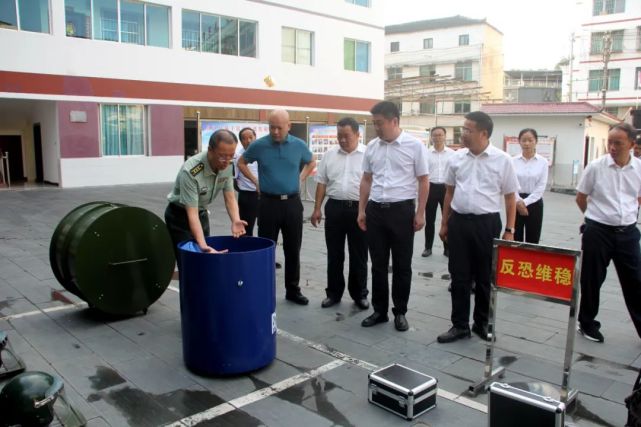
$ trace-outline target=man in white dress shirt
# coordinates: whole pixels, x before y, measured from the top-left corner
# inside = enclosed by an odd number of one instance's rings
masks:
[[[445,146],[446,132],[445,128],[438,126],[431,129],[430,136],[433,146],[428,151],[428,157],[430,189],[426,207],[425,246],[421,257],[428,257],[432,255],[432,249],[435,232],[435,224],[437,207],[440,205],[442,214],[445,194],[445,173],[449,160],[455,152],[451,149]],[[447,242],[444,242],[444,255],[448,257],[448,247]]]
[[[585,170],[577,189],[576,203],[585,215],[582,239],[581,299],[579,314],[579,332],[587,339],[597,342],[604,342],[604,337],[600,330],[600,323],[595,319],[598,313],[600,298],[600,289],[605,279],[610,259],[614,262],[625,302],[637,333],[641,338],[641,254],[639,246],[640,233],[636,226],[638,209],[641,202],[641,161],[629,154],[634,144],[635,129],[624,123],[613,126],[608,135],[608,147],[609,153],[591,162]]]
[[[501,198],[505,201],[506,218],[507,226],[502,238],[508,240],[514,240],[515,209],[515,195],[519,187],[511,157],[491,144],[489,139],[493,129],[492,119],[485,113],[478,111],[465,115],[462,140],[466,149],[458,150],[450,161],[445,181],[446,191],[440,235],[442,240],[448,241],[450,254],[448,266],[451,275],[452,327],[436,339],[441,343],[447,343],[471,336],[469,324],[471,285],[476,283],[472,331],[484,340],[491,340],[487,330],[492,263],[493,239],[499,237],[501,230]]]
[[[339,145],[325,153],[317,169],[316,179],[317,183],[314,208],[311,218],[312,226],[317,227],[322,218],[321,207],[326,194],[329,198],[325,206],[325,237],[327,248],[327,280],[326,297],[320,305],[324,308],[330,307],[340,302],[345,289],[345,279],[343,274],[345,255],[345,242],[347,238],[349,257],[348,291],[356,306],[363,310],[369,308],[367,284],[367,244],[365,232],[359,228],[357,221],[359,192],[365,146],[359,142],[360,135],[358,122],[349,116],[337,122],[337,137]]]
[[[247,222],[246,231],[246,236],[252,236],[254,226],[258,212],[259,200],[259,195],[258,190],[252,181],[239,170],[237,164],[238,160],[249,146],[256,138],[256,134],[253,128],[247,127],[238,132],[238,137],[241,144],[238,144],[234,158],[236,190],[238,191],[238,201],[240,217]],[[258,176],[258,169],[257,162],[253,162],[247,165],[256,178]]]
[[[374,313],[362,321],[362,326],[367,327],[388,321],[389,295],[388,269],[390,252],[392,257],[392,298],[395,329],[405,332],[409,327],[405,316],[410,292],[412,273],[411,265],[413,252],[414,234],[425,225],[425,206],[429,190],[427,150],[422,142],[399,128],[400,114],[396,104],[384,100],[372,108],[373,123],[378,137],[368,144],[363,163],[363,175],[360,186],[358,222],[362,230],[367,231],[367,238],[372,264],[372,304]]]

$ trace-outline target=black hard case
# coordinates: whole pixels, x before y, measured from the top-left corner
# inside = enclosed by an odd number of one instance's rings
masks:
[[[490,386],[488,404],[488,427],[563,427],[565,416],[565,404],[554,399],[517,388],[504,383],[493,382]]]
[[[436,406],[437,384],[436,379],[422,373],[398,364],[393,364],[374,371],[368,375],[368,401],[404,418],[411,420],[424,413]]]

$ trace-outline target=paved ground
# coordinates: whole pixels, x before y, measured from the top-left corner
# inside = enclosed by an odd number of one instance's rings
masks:
[[[169,184],[80,189],[47,189],[0,192],[0,330],[7,330],[14,348],[32,370],[55,372],[64,379],[68,396],[94,426],[156,426],[180,421],[202,425],[233,426],[387,426],[391,425],[474,426],[485,425],[486,394],[470,400],[464,394],[469,384],[481,376],[486,345],[477,338],[446,345],[436,344],[436,336],[449,327],[450,298],[443,275],[448,271],[438,243],[431,258],[421,258],[422,232],[415,238],[414,277],[408,317],[411,329],[403,334],[394,330],[392,322],[364,330],[359,322],[370,313],[357,311],[348,299],[331,309],[320,309],[325,287],[325,249],[323,231],[305,223],[302,256],[302,288],[312,303],[307,307],[296,306],[283,300],[282,270],[277,270],[277,307],[279,332],[276,359],[270,366],[252,374],[228,378],[201,378],[183,367],[178,294],[169,288],[144,316],[107,322],[91,314],[85,307],[68,304],[80,302],[57,283],[48,264],[49,240],[59,220],[75,206],[89,201],[104,200],[144,207],[162,216]],[[630,322],[613,269],[604,287],[600,317],[607,343],[603,345],[576,338],[572,384],[581,391],[577,407],[569,419],[578,426],[623,426],[625,419],[624,397],[629,393],[641,363],[641,343]],[[559,384],[568,313],[567,307],[500,294],[499,301],[497,359],[507,367],[506,381],[544,381]],[[441,392],[436,409],[410,423],[367,403],[367,369],[395,361],[438,378]],[[579,215],[572,196],[550,193],[545,196],[546,207],[542,243],[577,249]],[[214,234],[226,234],[229,225],[219,201],[212,208]],[[306,203],[305,216],[311,215],[312,203]],[[276,258],[283,261],[280,247]]]

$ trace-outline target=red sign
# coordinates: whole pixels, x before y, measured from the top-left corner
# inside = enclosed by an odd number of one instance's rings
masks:
[[[496,270],[496,286],[559,299],[570,301],[572,296],[575,266],[575,256],[542,251],[504,246],[498,246],[498,252]]]

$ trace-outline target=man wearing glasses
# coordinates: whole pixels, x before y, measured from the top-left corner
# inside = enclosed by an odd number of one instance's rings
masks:
[[[489,305],[493,239],[498,238],[501,232],[501,198],[505,201],[506,226],[502,238],[506,240],[514,240],[516,209],[515,195],[519,187],[511,157],[491,144],[489,139],[493,130],[493,122],[489,115],[478,111],[465,114],[462,141],[466,149],[458,150],[450,160],[445,179],[446,189],[441,228],[439,235],[443,241],[449,243],[449,258],[448,267],[452,278],[451,287],[452,310],[451,314],[452,328],[437,337],[438,343],[447,343],[471,336],[469,322],[472,282],[476,283],[472,331],[484,340],[490,340],[487,329]]]
[[[224,129],[219,129],[211,135],[207,151],[193,156],[184,163],[177,175],[174,186],[167,197],[169,203],[165,212],[165,221],[171,236],[177,261],[180,269],[180,259],[177,246],[182,241],[193,239],[202,251],[208,253],[223,253],[227,250],[217,250],[209,246],[205,239],[210,233],[207,207],[222,189],[226,206],[231,222],[231,232],[234,237],[239,237],[245,233],[246,222],[240,219],[239,213],[233,186],[233,173],[232,160],[236,149],[237,139],[233,133]]]

